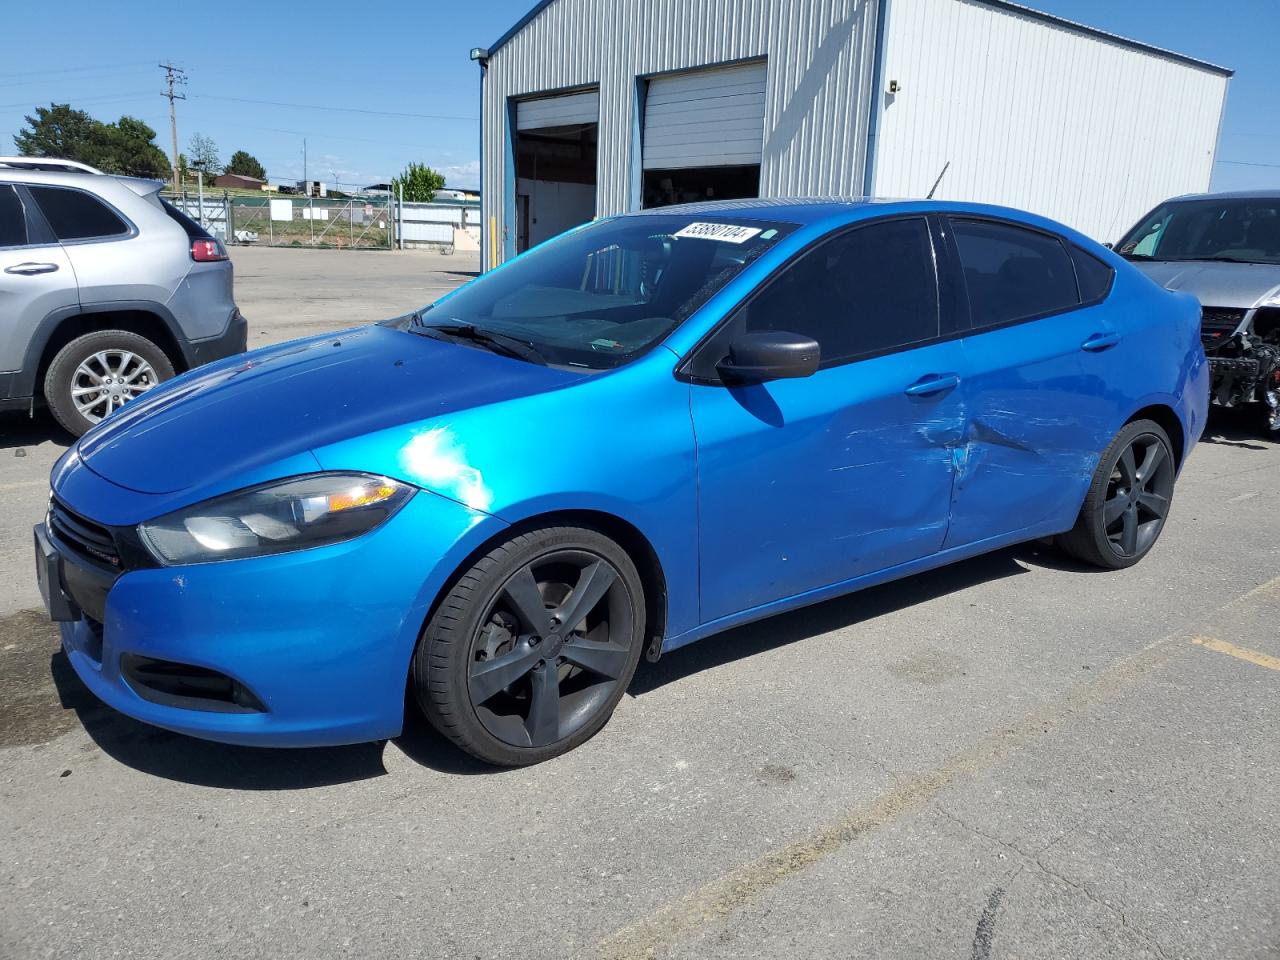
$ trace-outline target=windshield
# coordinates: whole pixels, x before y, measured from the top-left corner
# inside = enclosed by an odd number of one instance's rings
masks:
[[[1280,264],[1280,198],[1209,198],[1164,204],[1125,237],[1117,247],[1117,252],[1130,259],[1148,259],[1166,261],[1197,260],[1217,260]]]
[[[459,328],[458,342],[485,347],[505,339],[527,344],[545,363],[596,369],[616,367],[655,345],[740,272],[796,225],[703,214],[698,216],[650,215],[606,220],[554,240],[481,277],[418,314],[410,329],[429,332]]]

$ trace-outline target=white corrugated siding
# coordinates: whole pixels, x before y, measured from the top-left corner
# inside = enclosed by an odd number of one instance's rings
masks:
[[[973,0],[890,0],[874,182],[876,196],[924,197],[947,162],[951,163],[935,197],[999,203],[1051,216],[1103,241],[1111,241],[1163,198],[1208,189],[1227,80],[1219,73]],[[897,95],[886,94],[890,80],[902,85]]]
[[[491,218],[499,249],[515,243],[511,225],[505,222],[508,199],[506,141],[509,98],[598,85],[600,100],[597,213],[605,215],[632,210],[640,201],[633,193],[633,150],[639,149],[633,129],[640,113],[636,77],[762,58],[768,61],[760,191],[767,196],[806,194],[862,194],[877,0],[555,0],[492,55],[485,76],[482,105],[484,237],[487,265]]]
[[[517,103],[517,128],[523,130],[597,122],[599,115],[599,92],[594,90],[521,101]]]
[[[722,68],[714,68],[655,78],[649,81],[644,110],[643,163],[645,169],[674,169],[695,167],[760,164],[762,157],[767,66],[764,62]]]

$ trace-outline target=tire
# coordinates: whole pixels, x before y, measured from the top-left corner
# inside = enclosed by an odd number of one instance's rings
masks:
[[[112,411],[156,384],[172,377],[175,372],[169,358],[155,343],[135,333],[119,330],[101,330],[80,336],[59,350],[47,369],[43,386],[43,395],[56,420],[74,436],[81,436]],[[79,393],[80,406],[72,391],[90,391],[99,387],[97,397],[91,392]]]
[[[1121,569],[1137,564],[1158,541],[1171,506],[1176,469],[1168,434],[1156,423],[1147,419],[1127,423],[1104,452],[1095,471],[1075,526],[1059,540],[1060,546],[1077,560],[1106,569]]]
[[[632,560],[621,547],[596,529],[556,526],[519,535],[490,551],[459,577],[439,603],[421,637],[412,661],[411,682],[416,700],[433,726],[465,751],[487,763],[511,767],[539,763],[578,747],[604,727],[633,676],[643,649],[645,606],[642,582]]]
[[[1262,437],[1273,442],[1280,442],[1280,415],[1275,412],[1269,404],[1264,404],[1261,412],[1260,425]]]

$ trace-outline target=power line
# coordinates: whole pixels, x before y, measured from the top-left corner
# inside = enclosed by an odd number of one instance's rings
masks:
[[[437,149],[425,141],[419,142],[394,141],[383,138],[367,138],[336,135],[325,132],[306,131],[253,125],[235,122],[235,130],[253,130],[286,134],[324,141],[350,142],[399,147],[412,150],[431,150]]]
[[[144,96],[149,97],[155,94],[152,90],[147,90],[128,93],[76,98],[57,98],[49,102],[54,103],[59,102],[70,104],[73,99],[76,105],[87,103],[97,103],[126,100],[130,100]],[[23,101],[7,104],[0,104],[0,109],[33,109],[42,104],[34,103],[29,99]]]
[[[139,76],[140,72],[138,68],[123,70],[115,70],[81,74],[67,79],[76,83],[81,83],[87,81],[96,81],[129,76]],[[0,81],[0,87],[7,88],[13,88],[39,86],[47,87],[60,82],[58,77],[46,78],[26,79],[14,81]]]
[[[334,106],[231,97],[202,94],[196,96],[200,99],[205,99],[303,109],[352,113],[381,116],[418,119],[478,122],[478,118],[474,116],[442,115],[396,112]]]
[[[103,70],[139,66],[149,66],[151,61],[109,64],[87,65],[76,67],[63,67],[32,71],[19,71],[0,74],[0,78],[7,77],[18,77],[65,73],[77,73],[87,71]]]

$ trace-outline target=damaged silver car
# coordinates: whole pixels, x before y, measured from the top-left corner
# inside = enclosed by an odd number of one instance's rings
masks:
[[[1225,407],[1251,405],[1259,409],[1263,432],[1280,441],[1280,194],[1280,190],[1181,197],[1164,203],[1147,216],[1116,245],[1116,251],[1167,288],[1194,294],[1202,304],[1202,340],[1212,370],[1211,395],[1214,404]]]

